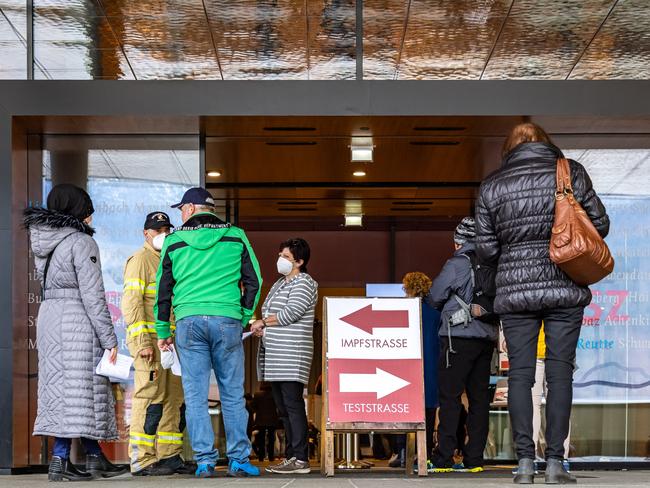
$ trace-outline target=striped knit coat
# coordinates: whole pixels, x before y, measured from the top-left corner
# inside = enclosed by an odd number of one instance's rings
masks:
[[[262,316],[277,315],[279,325],[267,327],[259,346],[257,368],[259,381],[292,381],[308,384],[313,356],[313,326],[315,315],[315,309],[318,299],[318,285],[307,273],[301,273],[288,282],[283,277],[273,285],[262,307]]]

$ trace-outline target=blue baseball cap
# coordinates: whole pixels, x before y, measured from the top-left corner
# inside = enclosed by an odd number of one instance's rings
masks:
[[[179,208],[186,204],[203,205],[214,206],[215,202],[211,194],[205,188],[199,187],[193,187],[186,191],[182,198],[180,202],[171,206],[171,208]]]

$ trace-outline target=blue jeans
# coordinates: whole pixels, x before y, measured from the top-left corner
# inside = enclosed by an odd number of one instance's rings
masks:
[[[214,433],[208,410],[208,402],[210,371],[214,370],[219,390],[226,437],[227,455],[229,460],[244,463],[248,462],[251,446],[247,433],[248,413],[245,406],[244,391],[244,355],[241,322],[230,318],[217,316],[189,316],[178,321],[175,342],[181,363],[183,388],[185,396],[187,425],[196,462],[200,464],[216,464],[218,453],[214,446]]]
[[[55,437],[55,442],[54,442],[52,455],[60,457],[63,459],[69,459],[70,455],[72,438],[61,438]],[[84,449],[86,454],[95,455],[101,454],[101,450],[97,440],[82,438],[80,440]]]

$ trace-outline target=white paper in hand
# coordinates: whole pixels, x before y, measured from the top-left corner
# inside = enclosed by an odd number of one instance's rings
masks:
[[[163,369],[170,369],[172,366],[174,362],[174,355],[171,349],[161,351],[161,365]]]
[[[110,361],[110,350],[105,350],[102,358],[96,368],[96,374],[125,381],[129,379],[131,366],[132,366],[133,360],[130,356],[122,354],[117,354],[116,364],[112,364]]]
[[[181,376],[181,366],[179,358],[177,352],[173,346],[171,348],[173,355],[173,365],[172,363],[171,368],[172,374],[173,374],[177,376]]]

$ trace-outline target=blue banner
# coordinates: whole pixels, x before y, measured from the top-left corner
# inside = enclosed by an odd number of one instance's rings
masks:
[[[576,403],[607,403],[650,402],[650,396],[650,197],[606,196],[603,200],[611,220],[610,233],[606,240],[616,260],[614,272],[603,281],[591,287],[593,294],[592,302],[585,312],[581,334],[577,349],[577,370],[574,376],[574,399]]]

